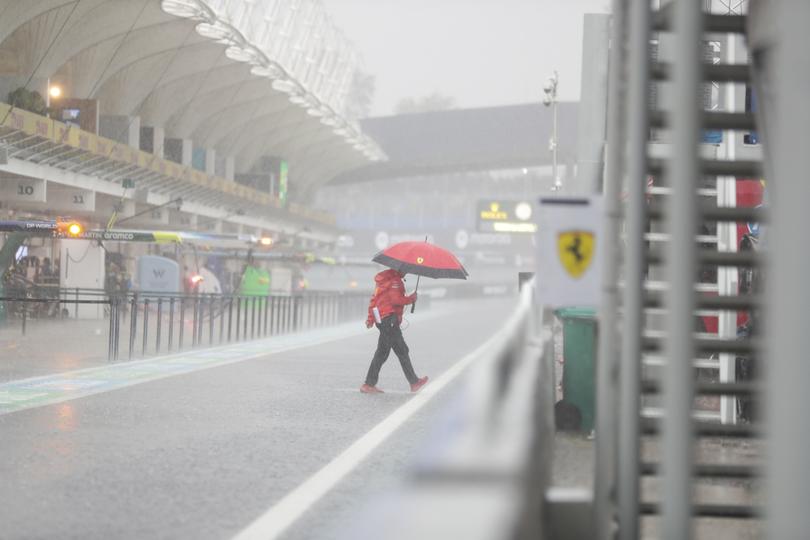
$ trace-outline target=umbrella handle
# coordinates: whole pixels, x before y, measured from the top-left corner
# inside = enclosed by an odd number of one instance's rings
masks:
[[[417,282],[416,287],[414,292],[416,293],[418,290],[419,283],[421,276],[418,276],[417,278]],[[411,313],[414,313],[415,309],[416,301],[413,302],[411,309]]]
[[[422,275],[418,275],[417,278],[417,282],[416,287],[414,292],[416,293],[418,290],[419,283],[421,276]],[[415,309],[416,301],[413,302],[411,309],[411,313],[414,313]],[[425,243],[429,242],[428,241],[428,235],[426,235],[425,238]]]

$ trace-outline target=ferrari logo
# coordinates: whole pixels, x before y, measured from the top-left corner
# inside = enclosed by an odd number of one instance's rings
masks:
[[[417,259],[417,263],[421,265],[422,264],[424,263],[424,259],[422,257],[418,257]]]
[[[586,270],[590,267],[594,250],[595,238],[592,232],[576,230],[566,231],[558,233],[558,251],[560,262],[570,276],[576,279],[582,276]]]

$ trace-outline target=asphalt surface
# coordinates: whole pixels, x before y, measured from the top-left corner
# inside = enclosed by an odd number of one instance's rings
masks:
[[[358,393],[376,343],[376,329],[361,335],[153,381],[51,405],[0,415],[0,538],[230,538],[412,397],[393,353],[383,369],[379,385],[388,393],[371,396]],[[349,538],[369,501],[395,486],[431,431],[432,421],[461,382],[459,378],[415,415],[342,482],[287,531],[286,539]],[[450,310],[414,323],[404,331],[417,373],[434,379],[495,332],[515,303],[512,299],[460,302]]]

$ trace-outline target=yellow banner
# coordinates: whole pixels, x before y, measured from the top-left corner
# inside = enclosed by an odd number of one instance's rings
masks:
[[[11,109],[8,104],[0,103],[0,120],[4,119],[2,126],[47,139],[59,144],[63,144],[87,151],[92,154],[131,164],[154,171],[166,176],[195,183],[213,189],[278,208],[281,206],[278,198],[216,176],[210,176],[201,171],[188,168],[167,160],[100,136],[18,108]],[[322,212],[313,211],[297,205],[290,205],[289,212],[316,220],[326,224],[334,224],[334,218]]]

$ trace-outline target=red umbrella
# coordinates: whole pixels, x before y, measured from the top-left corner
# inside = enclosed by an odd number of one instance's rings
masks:
[[[464,267],[452,253],[438,246],[423,242],[416,242],[411,241],[398,243],[376,254],[372,260],[403,273],[414,274],[418,276],[416,290],[418,290],[419,280],[422,276],[434,278],[467,279],[468,273]],[[411,309],[412,314],[415,309],[415,302]]]
[[[438,246],[424,242],[416,242],[410,241],[398,243],[378,253],[373,257],[373,261],[405,273],[434,278],[467,279],[468,274],[464,267],[452,253]]]

